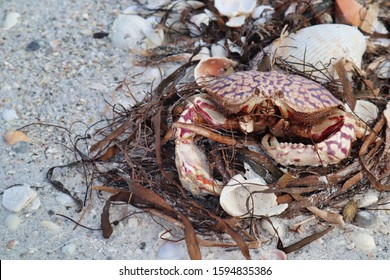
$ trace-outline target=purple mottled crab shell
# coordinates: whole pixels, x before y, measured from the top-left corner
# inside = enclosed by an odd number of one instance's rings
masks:
[[[248,71],[236,72],[228,76],[219,78],[212,81],[205,88],[215,102],[230,114],[237,113],[250,104],[259,103],[266,99],[275,100],[277,104],[282,102],[294,111],[302,113],[318,113],[322,111],[328,111],[333,108],[341,106],[341,102],[330,93],[326,88],[315,82],[300,76],[284,74],[275,71],[267,72],[252,71]]]

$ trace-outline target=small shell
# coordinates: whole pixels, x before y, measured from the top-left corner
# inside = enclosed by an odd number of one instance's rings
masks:
[[[2,24],[2,28],[5,30],[9,30],[10,29],[18,23],[19,18],[21,15],[19,13],[15,12],[11,12],[6,15],[4,20]]]
[[[201,35],[202,31],[202,26],[208,26],[210,21],[210,17],[205,13],[202,13],[195,15],[190,18],[190,23],[188,23],[188,27],[190,31],[191,34],[197,36]]]
[[[164,33],[162,29],[154,28],[152,22],[137,15],[131,14],[120,14],[116,19],[113,24],[111,34],[111,41],[114,47],[124,49],[144,50],[158,46],[162,45],[164,38]]]
[[[222,16],[226,16],[231,18],[234,17],[240,16],[242,15],[247,16],[251,14],[255,8],[257,4],[257,0],[215,0],[214,3],[215,8],[217,9]]]
[[[159,249],[157,256],[158,261],[159,260],[178,260],[182,259],[185,255],[185,249],[179,244],[180,243],[167,241],[163,243]]]
[[[355,244],[356,248],[362,250],[362,251],[366,251],[368,252],[374,250],[376,247],[375,241],[373,237],[370,234],[366,233],[357,233],[359,234],[354,234],[352,237],[352,239]]]
[[[207,83],[208,80],[214,77],[228,75],[232,73],[233,69],[236,65],[236,62],[224,57],[208,57],[210,58],[201,59],[197,65],[194,70],[194,75],[196,82],[200,85]]]
[[[373,70],[379,79],[389,79],[390,77],[390,62],[389,57],[383,56],[381,56],[368,65],[368,69]]]
[[[245,23],[246,17],[245,15],[240,15],[242,16],[233,17],[229,19],[226,23],[227,26],[230,27],[235,28],[240,27]]]
[[[354,111],[353,111],[356,115],[358,117],[363,121],[367,123],[367,122],[371,122],[377,119],[379,112],[379,111],[378,107],[374,104],[368,101],[362,100],[357,100]],[[348,112],[351,112],[350,106],[346,105],[345,107]]]
[[[356,28],[350,26],[339,24],[320,24],[299,30],[273,42],[269,48],[269,54],[273,61],[281,60],[286,63],[311,76],[318,79],[328,81],[330,76],[336,78],[337,74],[333,66],[337,62],[341,59],[344,60],[347,70],[351,70],[353,65],[361,68],[362,57],[366,49],[366,40],[362,33]]]
[[[22,141],[27,142],[29,141],[29,139],[27,135],[20,131],[10,131],[4,134],[4,138],[9,145],[13,145],[17,143]]]
[[[234,217],[239,217],[266,216],[270,217],[282,213],[288,206],[288,204],[277,204],[276,195],[272,193],[262,193],[261,191],[268,189],[265,182],[262,178],[246,179],[240,174],[233,177],[223,189],[220,198],[220,205],[227,213]]]

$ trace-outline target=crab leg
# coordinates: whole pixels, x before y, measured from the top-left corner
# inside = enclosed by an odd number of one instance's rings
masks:
[[[221,183],[216,180],[212,177],[211,171],[204,153],[194,142],[195,133],[188,129],[176,127],[175,134],[175,162],[179,174],[179,178],[184,188],[190,190],[193,195],[198,196],[206,195],[208,194],[219,195],[223,187]],[[187,106],[180,116],[177,122],[182,123],[192,124],[200,121],[204,121],[211,125],[219,127],[223,127],[227,125],[228,121],[222,114],[218,112],[213,102],[200,96],[195,96],[189,100]]]
[[[316,166],[319,165],[334,164],[339,162],[349,156],[352,142],[355,141],[356,135],[355,129],[356,127],[356,122],[351,116],[345,115],[344,123],[341,127],[340,130],[322,142],[310,145],[291,143],[280,143],[276,138],[270,134],[264,136],[261,142],[265,152],[273,158],[279,163],[285,165],[297,165],[301,166],[308,165]]]

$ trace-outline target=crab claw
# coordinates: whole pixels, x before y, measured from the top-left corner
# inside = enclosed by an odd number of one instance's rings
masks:
[[[223,185],[213,178],[211,171],[204,153],[194,142],[195,133],[187,129],[176,128],[175,135],[175,161],[179,176],[179,178],[184,188],[188,189],[194,196],[203,196],[209,194],[220,195]],[[194,123],[200,120],[214,126],[222,126],[226,123],[230,123],[226,119],[216,108],[214,103],[200,96],[190,98],[185,109],[180,116],[177,122],[186,123]]]
[[[210,169],[207,162],[205,154],[194,144],[192,140],[184,141],[179,139],[176,140],[175,155],[175,161],[178,171],[180,180],[184,188],[189,189],[194,196],[203,196],[209,194],[217,195],[219,196],[223,187],[218,181],[212,179]]]
[[[356,137],[355,129],[357,124],[353,118],[346,116],[344,122],[339,131],[335,133],[328,138],[321,142],[313,145],[308,145],[292,143],[280,143],[275,137],[270,134],[264,136],[261,142],[265,152],[273,158],[279,163],[285,165],[296,165],[300,166],[309,165],[313,166],[331,164],[335,164],[349,156],[352,143]]]

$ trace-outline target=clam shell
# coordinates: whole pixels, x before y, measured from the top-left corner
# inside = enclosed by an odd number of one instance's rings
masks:
[[[272,60],[282,61],[309,75],[322,81],[329,81],[329,77],[337,78],[337,74],[333,66],[338,60],[343,59],[348,70],[354,65],[360,68],[362,61],[362,57],[366,49],[366,40],[362,33],[357,28],[341,24],[322,24],[301,29],[273,42],[269,49],[269,53]]]
[[[262,193],[261,191],[268,189],[264,180],[258,176],[258,178],[246,179],[241,175],[235,175],[222,190],[220,198],[220,205],[227,213],[234,217],[240,217],[265,216],[270,217],[282,213],[288,206],[288,204],[277,204],[276,195],[272,193]]]
[[[252,13],[255,8],[257,4],[257,0],[215,0],[214,3],[215,8],[217,9],[222,16],[233,17],[241,16],[242,15],[247,16]]]
[[[17,143],[22,141],[26,142],[30,141],[29,140],[28,136],[24,133],[20,131],[10,131],[4,134],[4,138],[9,145],[13,145]]]
[[[194,75],[196,82],[200,85],[206,83],[211,78],[218,76],[222,76],[230,74],[233,70],[236,65],[234,61],[224,57],[210,57],[201,59],[197,65],[194,70]]]

